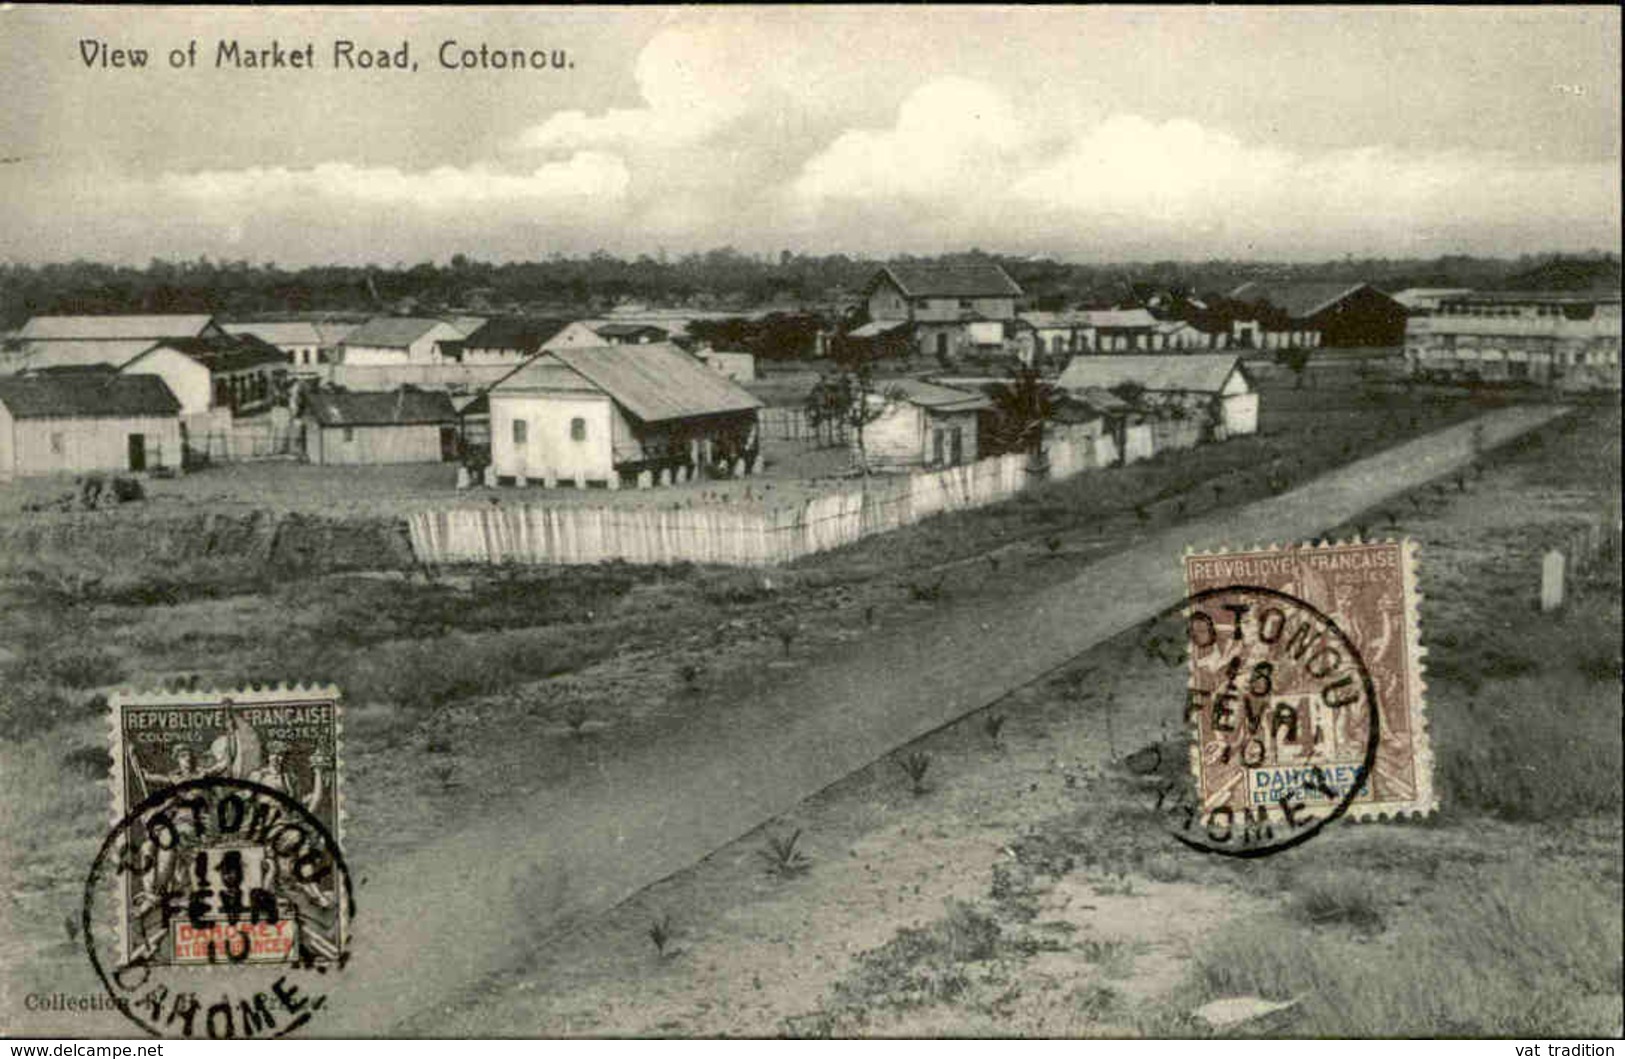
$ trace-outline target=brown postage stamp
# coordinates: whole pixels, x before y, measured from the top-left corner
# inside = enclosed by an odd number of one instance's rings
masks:
[[[1347,814],[1361,820],[1402,817],[1437,809],[1426,720],[1414,542],[1388,540],[1186,555],[1185,572],[1190,598],[1190,702],[1186,713],[1195,723],[1192,765],[1205,819],[1219,814],[1237,821],[1280,817],[1290,826],[1308,818]]]

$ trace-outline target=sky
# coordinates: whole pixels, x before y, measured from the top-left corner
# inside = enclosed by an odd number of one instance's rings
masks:
[[[0,6],[0,261],[240,259],[284,265],[526,260],[591,253],[674,255],[728,245],[750,253],[926,254],[971,249],[1084,262],[1211,259],[1303,260],[1620,249],[1621,23],[1620,8],[806,7],[257,9]],[[222,41],[239,52],[310,49],[313,69],[216,66]],[[546,59],[546,69],[479,66],[480,46]],[[145,67],[119,66],[113,49],[147,51]],[[380,60],[350,69],[336,52]]]

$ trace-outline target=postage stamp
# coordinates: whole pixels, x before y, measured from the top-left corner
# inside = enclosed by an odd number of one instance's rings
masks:
[[[1184,563],[1188,591],[1204,605],[1189,609],[1190,718],[1196,725],[1190,761],[1204,817],[1224,810],[1238,819],[1270,813],[1288,819],[1336,811],[1360,820],[1404,817],[1437,809],[1426,719],[1414,541],[1342,542],[1238,552],[1187,554]]]
[[[341,700],[336,688],[292,686],[209,691],[120,692],[111,699],[113,825],[86,883],[84,934],[92,962],[124,1012],[151,1032],[177,1026],[190,1037],[199,1018],[211,1037],[225,1030],[275,1024],[267,1005],[298,992],[285,976],[290,969],[323,972],[345,964],[353,902],[340,848],[343,823]],[[260,968],[265,988],[248,991],[245,1007],[215,1016],[202,998],[210,985],[197,974],[220,968]],[[133,982],[147,985],[156,973],[169,979],[138,994]]]
[[[278,687],[201,692],[118,693],[112,700],[113,820],[125,820],[133,809],[165,789],[187,781],[217,779],[247,781],[279,792],[299,804],[338,841],[342,841],[341,704],[336,688]],[[181,849],[156,849],[152,869],[141,878],[125,872],[120,922],[127,960],[139,952],[157,965],[207,961],[208,942],[226,929],[217,909],[206,932],[162,915],[164,907],[205,878],[197,871],[178,871]],[[278,858],[265,846],[246,836],[238,842],[222,838],[209,849],[210,871],[217,874],[222,861],[239,866],[250,879],[275,880]],[[324,929],[308,929],[303,943],[319,950],[340,951],[346,927],[341,904],[330,888],[309,887],[296,894],[319,907],[333,907],[338,914]],[[248,935],[248,961],[283,960],[293,945],[286,919],[278,931],[240,929]],[[175,821],[182,847],[203,844],[183,813]],[[155,931],[154,925],[166,919],[168,930]]]

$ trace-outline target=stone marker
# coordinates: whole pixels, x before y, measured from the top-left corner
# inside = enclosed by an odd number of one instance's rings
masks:
[[[1564,599],[1564,586],[1565,560],[1562,552],[1554,550],[1546,553],[1542,562],[1541,597],[1541,612],[1549,612],[1561,606]]]
[[[524,488],[528,486],[528,478],[523,474],[515,475],[515,486],[518,488]]]
[[[498,477],[494,465],[487,465],[484,471],[484,483],[487,487],[494,488],[498,485]]]
[[[1246,1026],[1251,1030],[1264,1020],[1271,1022],[1284,1021],[1284,1013],[1296,1007],[1300,1001],[1294,999],[1282,1002],[1271,1001],[1255,996],[1219,998],[1197,1009],[1193,1014],[1215,1031],[1224,1032]]]
[[[654,479],[650,470],[645,469],[638,472],[637,484],[639,489],[647,489],[652,486]]]
[[[460,491],[465,491],[472,487],[472,476],[466,466],[459,466],[457,472],[456,489]]]

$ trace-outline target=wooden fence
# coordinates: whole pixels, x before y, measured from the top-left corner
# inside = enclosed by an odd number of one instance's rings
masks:
[[[855,488],[819,496],[796,506],[776,508],[703,507],[663,509],[646,507],[509,505],[417,513],[407,519],[414,554],[424,563],[538,563],[587,564],[613,560],[641,563],[689,562],[755,566],[779,564],[895,530],[945,512],[967,510],[1006,500],[1038,481],[1062,479],[1116,460],[1110,439],[1081,439],[1050,445],[1048,471],[1036,470],[1026,455],[1008,455],[932,472],[870,479]]]
[[[209,414],[185,417],[183,421],[188,461],[195,463],[243,461],[301,455],[300,425],[283,410],[252,417],[235,419],[229,414]]]
[[[843,424],[832,423],[816,428],[809,423],[803,409],[790,407],[766,407],[758,411],[758,430],[760,438],[765,441],[795,443],[811,446],[837,446],[846,444],[846,430]]]

